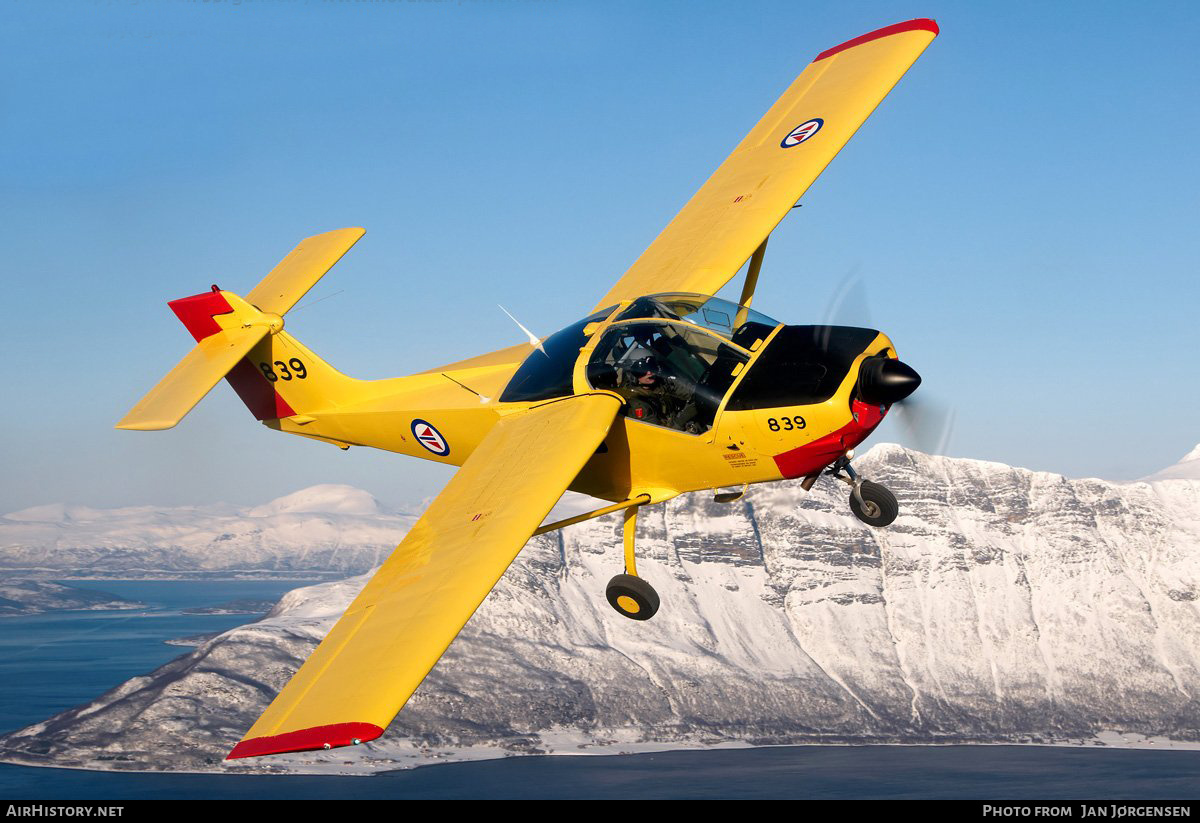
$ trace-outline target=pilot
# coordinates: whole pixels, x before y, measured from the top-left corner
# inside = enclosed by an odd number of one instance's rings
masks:
[[[622,382],[622,392],[629,400],[628,417],[693,433],[701,433],[704,429],[693,419],[697,414],[696,406],[675,377],[664,375],[656,356],[643,356],[630,365]]]

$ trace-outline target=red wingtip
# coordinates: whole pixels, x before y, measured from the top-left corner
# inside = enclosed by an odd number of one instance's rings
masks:
[[[384,730],[374,724],[354,722],[314,727],[272,736],[252,738],[239,742],[227,756],[227,760],[290,752],[317,750],[346,746],[373,740],[381,736]]]
[[[936,36],[941,31],[933,19],[920,18],[888,26],[852,39],[823,52],[816,57],[814,63],[841,52],[874,40],[900,33],[909,31],[922,30],[931,32]]]

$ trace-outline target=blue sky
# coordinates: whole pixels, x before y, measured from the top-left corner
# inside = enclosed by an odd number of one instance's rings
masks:
[[[543,335],[585,314],[817,52],[874,28],[915,17],[937,18],[943,32],[773,236],[755,306],[789,323],[816,322],[850,272],[866,282],[872,323],[888,332],[926,381],[922,390],[957,409],[951,453],[1083,476],[1133,479],[1174,461],[1200,441],[1193,411],[1200,399],[1191,352],[1200,302],[1197,158],[1200,8],[1193,3],[1025,3],[577,2],[570,0],[449,0],[445,2],[30,2],[0,1],[0,157],[4,262],[0,512],[57,500],[97,505],[257,502],[318,482],[349,482],[403,506],[435,492],[450,470],[378,452],[338,449],[266,431],[222,385],[174,431],[148,434],[113,431],[111,426],[189,347],[190,339],[163,303],[219,285],[245,293],[304,235],[353,224],[369,232],[288,320],[288,330],[346,373],[369,378],[407,373],[521,340],[497,302]],[[889,421],[874,440],[898,439]]]

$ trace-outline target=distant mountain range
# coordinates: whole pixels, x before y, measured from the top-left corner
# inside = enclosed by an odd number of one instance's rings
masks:
[[[0,579],[0,617],[63,610],[115,610],[144,608],[146,604],[129,600],[110,593],[76,588],[45,581]]]
[[[669,747],[815,742],[1089,741],[1121,735],[1200,743],[1200,450],[1144,482],[1121,484],[1036,472],[985,461],[932,457],[885,443],[855,461],[862,475],[890,486],[900,501],[901,517],[883,531],[860,524],[849,512],[846,487],[825,477],[807,494],[794,482],[756,487],[735,504],[716,504],[710,494],[691,494],[645,510],[641,519],[639,570],[662,595],[662,610],[650,622],[627,621],[605,603],[604,584],[623,567],[619,518],[611,516],[533,539],[382,739],[353,749],[221,762],[366,581],[366,576],[294,590],[265,619],[219,635],[190,653],[79,708],[0,739],[0,759],[29,764],[121,769],[355,771],[522,752],[610,752]],[[133,510],[109,546],[145,541],[151,523],[162,522],[173,547],[222,546],[222,563],[249,567],[241,548],[261,566],[267,544],[280,564],[299,563],[305,540],[267,540],[293,516],[312,525],[310,549],[345,562],[347,554],[329,549],[333,534],[377,534],[382,545],[394,544],[404,523],[346,486],[310,492],[342,513],[323,514],[302,501],[297,509],[196,515],[234,537],[182,526],[179,514]],[[81,535],[62,515],[7,515],[4,523]],[[339,541],[366,547],[366,537]]]
[[[371,494],[351,486],[330,484],[311,487],[254,508],[240,508],[224,505],[173,508],[131,507],[105,510],[58,504],[27,509],[0,516],[0,573],[6,576],[101,577],[283,577],[342,576],[363,572],[383,562],[417,517],[386,511]]]

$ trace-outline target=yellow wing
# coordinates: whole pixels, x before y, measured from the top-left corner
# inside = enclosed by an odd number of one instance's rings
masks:
[[[648,293],[675,291],[715,294],[730,279],[783,218],[939,32],[933,20],[920,19],[883,28],[823,52],[799,76],[719,168],[597,305],[595,310]]]
[[[116,428],[135,430],[160,430],[173,427],[263,338],[269,334],[269,328],[265,326],[253,326],[219,331],[203,339],[153,388],[116,424]]]
[[[232,758],[341,746],[378,737],[422,681],[608,432],[622,402],[614,395],[596,393],[553,401],[502,417],[309,658],[228,757]]]

